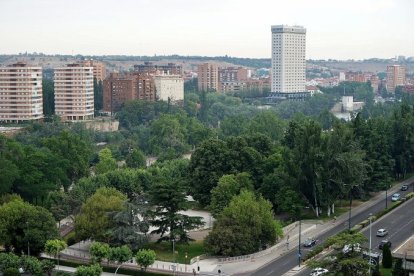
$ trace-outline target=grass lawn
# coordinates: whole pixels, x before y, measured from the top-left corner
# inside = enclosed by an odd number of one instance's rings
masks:
[[[392,274],[392,269],[390,268],[391,269],[383,268],[381,266],[380,271],[381,275],[384,276],[391,276]]]
[[[202,241],[192,241],[188,245],[184,244],[175,244],[175,256],[178,263],[185,264],[189,264],[191,259],[197,256],[204,254],[204,249]],[[157,260],[171,262],[175,261],[172,252],[172,244],[168,242],[154,243],[149,243],[146,247],[155,251],[157,256]],[[186,252],[187,254],[187,258],[185,258]]]

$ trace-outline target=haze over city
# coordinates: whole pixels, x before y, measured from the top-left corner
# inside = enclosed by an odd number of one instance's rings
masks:
[[[159,1],[141,0],[137,1],[125,0],[115,2],[104,0],[83,1],[23,0],[19,1],[2,0],[0,4],[0,30],[2,34],[0,53],[7,54],[16,54],[20,52],[40,52],[48,54],[121,55],[168,55],[172,54],[187,55],[218,56],[226,55],[242,57],[265,58],[270,57],[270,26],[277,24],[301,25],[307,29],[307,59],[362,59],[374,57],[389,58],[397,55],[414,56],[412,48],[414,37],[411,29],[414,24],[414,19],[410,15],[414,9],[414,2],[410,0],[353,0],[343,1],[321,0],[311,1],[305,0],[283,1],[260,0],[255,2],[231,0],[219,0],[203,1],[185,0]]]

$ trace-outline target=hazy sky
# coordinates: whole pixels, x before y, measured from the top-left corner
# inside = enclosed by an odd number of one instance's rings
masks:
[[[223,55],[242,57],[270,57],[270,26],[278,24],[293,24],[305,26],[307,30],[307,58],[359,59],[372,57],[389,58],[397,55],[414,56],[414,0],[258,0],[252,1],[238,0],[70,0],[0,0],[0,54],[13,54],[21,52],[42,52],[48,54],[67,54],[102,55],[107,54],[140,55],[169,54],[214,56]]]

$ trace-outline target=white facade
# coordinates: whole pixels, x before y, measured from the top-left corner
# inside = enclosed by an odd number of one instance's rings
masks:
[[[271,92],[284,93],[288,93],[305,92],[306,74],[306,61],[305,57],[306,51],[306,29],[300,26],[275,25],[271,27],[272,35],[272,75]]]
[[[72,121],[92,119],[94,114],[94,99],[93,76],[93,67],[84,67],[79,64],[69,64],[67,67],[55,68],[54,75],[55,99],[55,111],[56,115],[60,116],[63,121],[67,120]]]
[[[156,75],[154,78],[154,82],[156,90],[156,99],[166,101],[169,99],[173,102],[180,101],[184,101],[184,81],[182,77],[178,75]]]
[[[24,63],[20,62],[6,67],[0,67],[0,121],[7,122],[17,122],[33,120],[38,120],[43,118],[43,107],[42,84],[42,68],[29,66]]]
[[[353,111],[354,107],[353,96],[343,96],[342,99],[342,105],[343,111]]]

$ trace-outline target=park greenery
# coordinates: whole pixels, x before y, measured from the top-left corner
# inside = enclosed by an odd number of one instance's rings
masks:
[[[216,222],[205,242],[205,250],[211,254],[229,256],[249,254],[272,245],[282,236],[281,223],[275,218],[282,214],[289,219],[301,219],[304,208],[312,210],[314,217],[334,215],[337,201],[349,197],[367,199],[371,193],[387,189],[393,180],[403,178],[414,171],[414,117],[413,98],[405,97],[400,101],[374,104],[372,89],[368,84],[342,83],[339,87],[321,89],[324,94],[318,94],[303,102],[284,102],[265,109],[246,102],[241,98],[217,93],[186,91],[183,107],[160,101],[153,102],[137,101],[127,102],[116,115],[121,127],[120,131],[108,133],[94,131],[79,123],[62,123],[54,119],[50,122],[32,123],[13,138],[0,136],[0,240],[6,251],[21,255],[30,243],[30,252],[37,256],[44,248],[45,241],[57,238],[56,221],[71,217],[75,223],[69,244],[87,239],[103,243],[114,249],[113,256],[122,256],[125,246],[134,252],[145,249],[149,239],[150,226],[156,227],[151,234],[159,234],[159,241],[187,243],[191,240],[189,232],[202,226],[201,218],[188,216],[183,213],[194,207],[210,210]],[[362,111],[348,123],[335,118],[328,110],[343,96],[344,90],[366,104]],[[151,157],[156,162],[147,166],[146,157]],[[187,200],[189,194],[195,199],[194,203]]]

